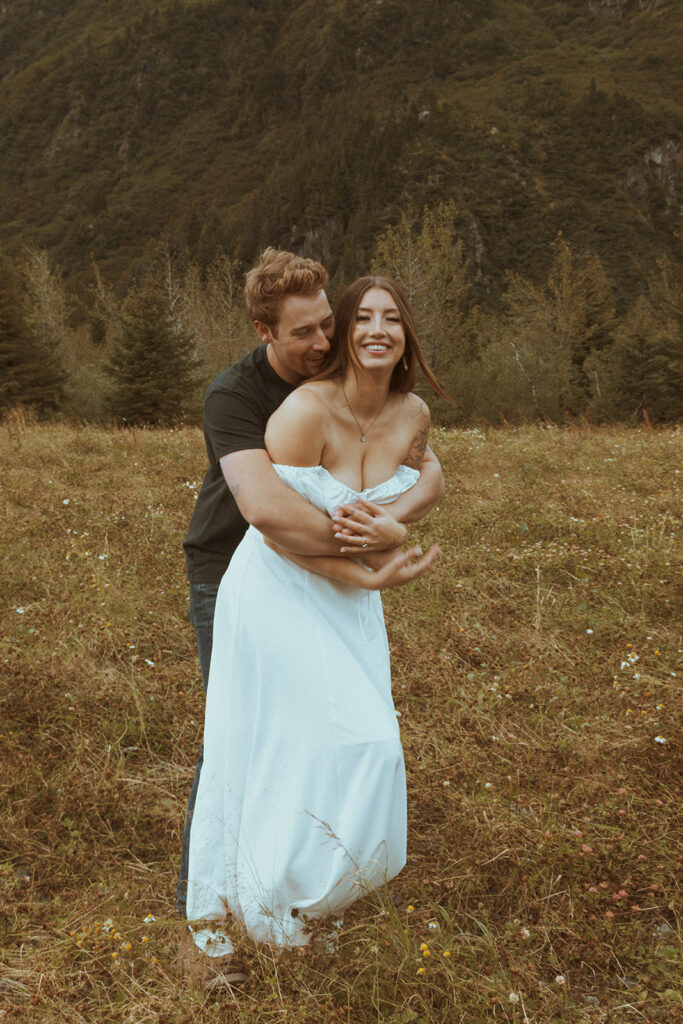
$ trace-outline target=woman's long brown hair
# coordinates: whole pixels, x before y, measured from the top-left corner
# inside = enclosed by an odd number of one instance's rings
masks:
[[[335,308],[335,330],[330,351],[323,369],[311,379],[322,380],[344,375],[350,364],[357,372],[362,372],[351,343],[357,315],[363,297],[370,288],[379,288],[389,293],[394,300],[401,318],[405,336],[405,348],[403,357],[394,368],[390,383],[390,391],[405,393],[412,391],[415,385],[418,364],[434,392],[449,402],[452,400],[429,367],[421,350],[411,310],[401,288],[391,279],[381,276],[366,276],[356,280],[344,291]]]

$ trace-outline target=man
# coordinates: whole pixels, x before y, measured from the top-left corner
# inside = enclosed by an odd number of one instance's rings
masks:
[[[234,552],[250,523],[278,546],[303,555],[338,555],[359,541],[350,535],[339,537],[340,527],[280,480],[273,469],[265,448],[264,435],[268,418],[297,385],[317,373],[330,347],[335,324],[325,290],[329,277],[320,263],[270,248],[262,253],[258,264],[247,275],[245,291],[246,309],[263,344],[218,376],[207,389],[204,411],[204,429],[209,465],[184,544],[190,589],[190,618],[195,628],[204,688],[208,683],[217,588]],[[440,467],[432,453],[427,449],[418,483],[390,506],[393,517],[399,521],[392,536],[377,543],[377,548],[402,545],[407,532],[402,524],[420,519],[435,503],[444,489]],[[176,901],[177,910],[184,916],[188,868],[189,831],[202,762],[200,754],[188,804]],[[213,960],[214,974],[218,974],[219,960]]]

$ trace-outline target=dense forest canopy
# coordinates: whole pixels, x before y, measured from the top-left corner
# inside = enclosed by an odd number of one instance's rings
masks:
[[[332,273],[332,292],[368,268],[384,238],[406,217],[417,238],[436,210],[443,210],[467,273],[469,310],[492,316],[507,316],[513,279],[542,289],[550,279],[560,237],[578,267],[596,260],[616,318],[628,317],[636,296],[649,303],[658,266],[675,279],[683,229],[683,146],[680,61],[683,30],[677,0],[460,0],[369,0],[138,0],[105,5],[86,0],[7,0],[0,13],[0,249],[13,261],[48,259],[71,296],[71,326],[88,323],[99,346],[112,336],[93,297],[93,285],[110,288],[120,301],[142,280],[158,273],[160,247],[171,254],[180,275],[199,275],[204,285],[221,259],[228,259],[233,280],[266,243],[287,247],[323,259]],[[492,335],[478,321],[477,359]]]
[[[505,271],[541,273],[556,232],[600,256],[621,288],[628,291],[650,257],[673,253],[681,223],[683,172],[679,65],[683,31],[675,0],[572,0],[564,3],[427,0],[417,6],[408,0],[232,0],[104,5],[88,0],[10,0],[0,15],[0,242],[12,252],[27,243],[49,251],[71,280],[88,280],[91,251],[112,283],[129,282],[162,231],[191,258],[207,262],[221,249],[249,260],[266,242],[290,246],[326,259],[333,274],[349,279],[366,267],[377,236],[405,210],[452,198],[458,206],[461,231],[482,273],[482,288],[493,302]]]

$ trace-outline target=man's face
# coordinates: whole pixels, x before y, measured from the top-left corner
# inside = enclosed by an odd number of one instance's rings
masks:
[[[334,328],[333,314],[325,293],[321,291],[318,295],[288,295],[281,301],[278,322],[272,330],[260,321],[255,322],[255,327],[262,341],[268,344],[267,357],[274,370],[284,380],[295,385],[317,373],[325,356],[329,350]]]

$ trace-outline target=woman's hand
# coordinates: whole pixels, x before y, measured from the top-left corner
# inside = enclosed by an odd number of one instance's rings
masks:
[[[400,523],[381,505],[360,498],[357,502],[343,506],[336,510],[332,518],[335,529],[335,537],[343,542],[341,553],[365,554],[366,551],[382,551],[399,547],[405,542],[407,535],[406,527]]]
[[[374,589],[378,590],[401,586],[424,575],[429,569],[440,554],[440,549],[438,545],[433,545],[425,556],[420,547],[415,547],[393,553],[386,561],[382,567],[375,570],[370,577],[368,589]]]

